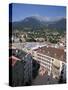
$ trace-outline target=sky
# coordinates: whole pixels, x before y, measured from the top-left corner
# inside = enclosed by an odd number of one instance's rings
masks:
[[[41,16],[47,19],[48,20],[52,20],[55,19],[53,20],[64,17],[65,19],[66,15],[66,7],[62,6],[57,6],[43,5],[39,5],[25,4],[18,4],[14,3],[13,5],[12,3],[12,21],[18,21],[22,20],[27,17],[32,16]]]

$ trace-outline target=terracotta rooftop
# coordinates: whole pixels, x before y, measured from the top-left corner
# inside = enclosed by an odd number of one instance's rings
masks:
[[[50,47],[45,46],[40,48],[34,50],[34,51],[38,51],[37,52],[51,57],[55,58],[59,60],[61,60],[65,62],[66,62],[66,52],[65,54],[64,49],[51,47],[49,46]]]
[[[12,66],[14,66],[17,61],[22,61],[20,59],[14,56],[9,57],[9,60],[12,60],[10,61]]]

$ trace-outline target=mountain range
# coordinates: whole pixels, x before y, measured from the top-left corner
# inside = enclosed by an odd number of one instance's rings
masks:
[[[41,17],[36,16],[38,17],[34,16],[29,16],[31,17],[26,17],[26,18],[20,21],[12,22],[12,29],[14,30],[18,29],[16,30],[21,30],[30,31],[34,30],[34,31],[38,30],[47,29],[45,28],[53,30],[51,29],[55,30],[54,29],[58,31],[62,30],[63,31],[67,30],[66,29],[66,18],[62,18],[54,21],[50,20],[52,21],[47,20],[49,19],[45,19]]]

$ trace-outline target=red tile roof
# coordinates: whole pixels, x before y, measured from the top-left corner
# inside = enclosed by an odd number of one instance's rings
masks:
[[[9,60],[12,60],[10,61],[12,66],[14,66],[17,61],[22,61],[20,59],[14,56],[9,57]]]
[[[63,58],[67,57],[65,55],[64,49],[51,47],[49,46],[50,47],[45,46],[37,49],[34,50],[37,51],[39,53],[49,56],[55,58],[59,60],[65,61],[67,60]]]

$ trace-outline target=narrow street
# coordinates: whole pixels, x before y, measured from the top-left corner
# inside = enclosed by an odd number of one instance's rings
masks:
[[[42,75],[38,74],[38,75],[32,83],[32,85],[43,85],[54,84],[58,84],[58,80],[53,78],[51,77],[53,76],[48,76],[48,74],[47,73]]]

